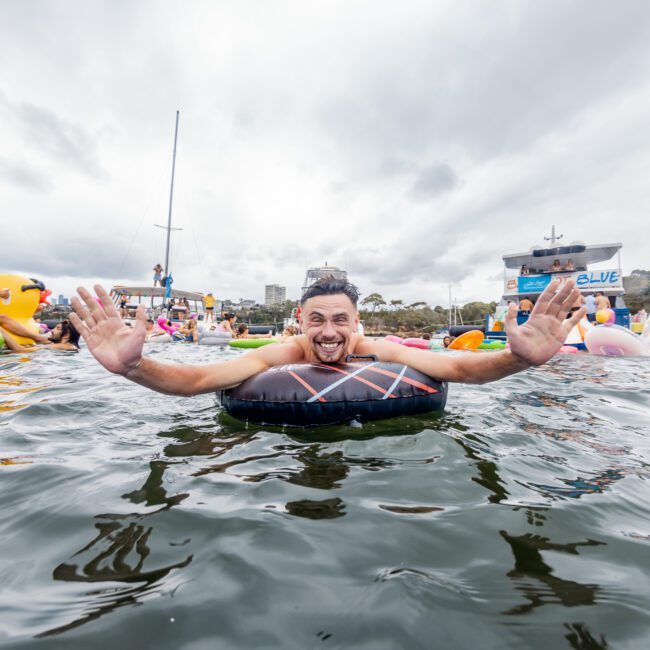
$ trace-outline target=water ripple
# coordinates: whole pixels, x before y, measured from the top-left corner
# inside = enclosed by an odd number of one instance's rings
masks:
[[[650,631],[650,573],[646,565],[650,533],[650,441],[647,435],[650,371],[647,359],[614,359],[585,356],[557,358],[545,366],[484,386],[452,386],[445,413],[370,423],[359,429],[342,426],[308,430],[257,427],[225,417],[211,394],[189,399],[156,394],[105,373],[83,349],[78,355],[42,352],[24,357],[0,355],[0,480],[4,515],[0,522],[0,612],[0,645],[78,648],[141,647],[179,648],[237,647],[428,648],[432,639],[447,647],[643,647]],[[227,360],[241,352],[179,344],[152,348],[152,357],[184,363]]]

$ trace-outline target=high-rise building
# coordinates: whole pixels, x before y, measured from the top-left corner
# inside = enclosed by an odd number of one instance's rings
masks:
[[[57,304],[65,306],[69,306],[69,301],[67,297],[66,298],[63,294],[59,294]]]
[[[275,305],[284,303],[286,300],[286,287],[275,284],[270,285],[265,285],[265,306]]]

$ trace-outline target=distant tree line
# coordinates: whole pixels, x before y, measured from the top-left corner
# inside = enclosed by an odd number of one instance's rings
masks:
[[[402,299],[385,300],[381,294],[374,292],[362,299],[359,305],[360,315],[370,333],[382,331],[391,332],[410,332],[417,333],[434,332],[447,326],[449,322],[449,310],[439,305],[432,307],[424,301],[418,301],[408,304]],[[631,312],[635,313],[643,308],[650,312],[650,271],[636,269],[628,276],[624,276],[623,283],[625,290],[624,300]],[[238,320],[255,324],[268,324],[281,323],[298,305],[297,301],[288,300],[281,304],[269,306],[258,305],[237,310]],[[493,301],[489,303],[475,301],[458,308],[458,312],[464,324],[483,325],[486,313],[493,314],[497,303]],[[41,314],[41,319],[66,317],[72,308],[56,305],[47,307]]]
[[[625,289],[624,301],[633,314],[643,308],[650,312],[650,271],[635,269],[630,276],[623,277],[623,285]]]
[[[371,293],[360,302],[360,314],[365,323],[366,329],[370,333],[383,331],[420,333],[431,332],[446,328],[449,322],[449,310],[439,305],[432,307],[423,301],[417,301],[406,305],[402,299],[394,299],[387,302],[379,293]],[[458,308],[458,313],[464,324],[483,325],[486,313],[494,313],[497,302],[486,303],[475,301]]]

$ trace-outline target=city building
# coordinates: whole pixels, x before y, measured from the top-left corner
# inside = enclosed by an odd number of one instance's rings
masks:
[[[58,299],[56,304],[60,305],[67,306],[69,305],[69,301],[67,297],[66,298],[63,294],[59,294]]]
[[[286,287],[275,284],[270,285],[265,285],[265,306],[269,306],[281,304],[286,301]]]

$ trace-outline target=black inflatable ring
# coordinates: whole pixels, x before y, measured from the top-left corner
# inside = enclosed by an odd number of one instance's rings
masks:
[[[447,385],[405,365],[373,361],[368,363],[306,364],[277,366],[251,377],[235,388],[218,392],[217,397],[228,414],[236,418],[260,424],[295,426],[311,426],[333,424],[355,420],[364,421],[430,412],[444,408],[447,394]]]

